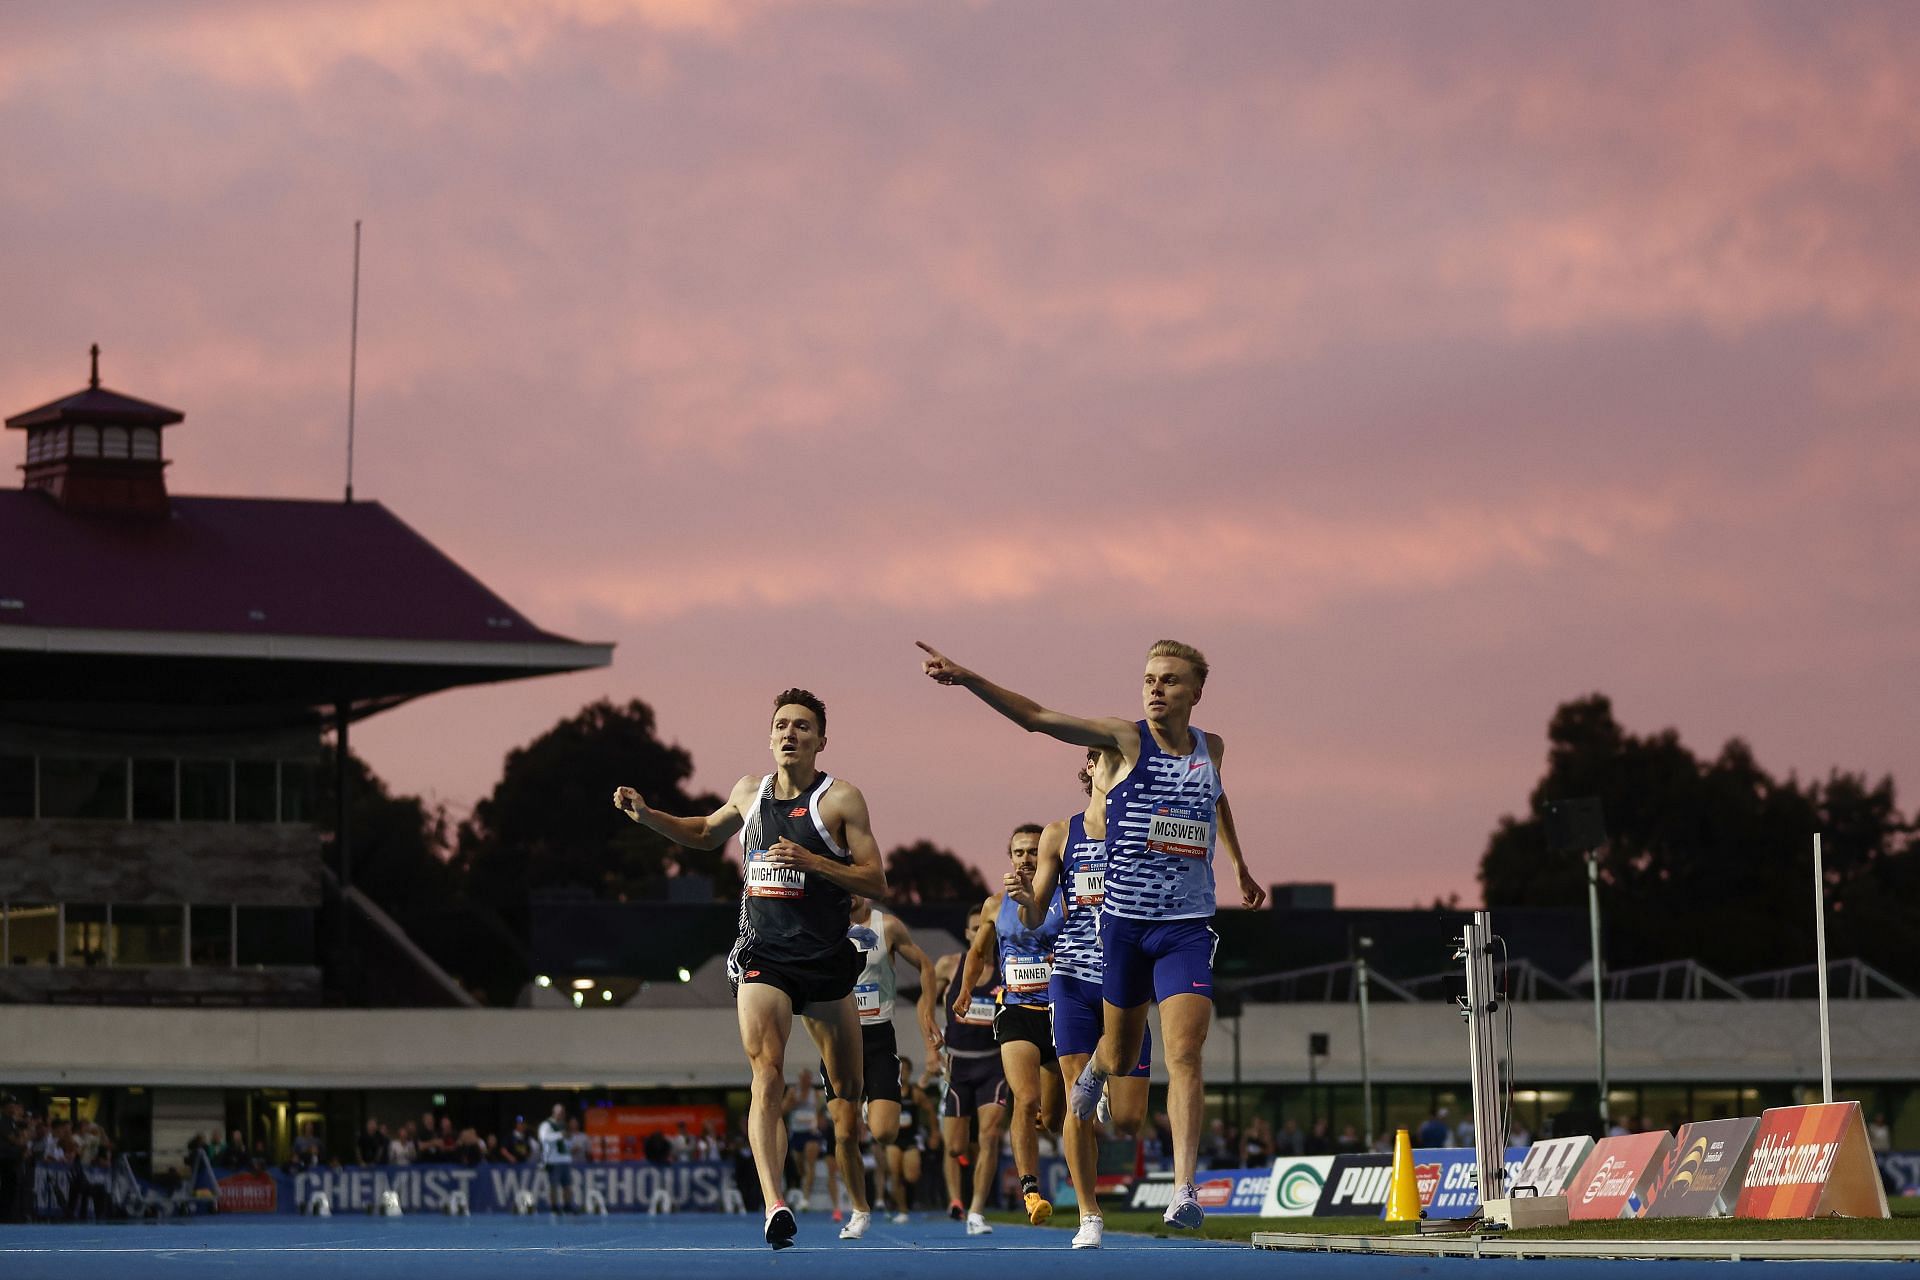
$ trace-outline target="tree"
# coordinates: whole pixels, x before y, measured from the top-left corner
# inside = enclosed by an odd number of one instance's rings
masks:
[[[633,785],[653,807],[681,815],[705,814],[721,806],[721,797],[685,790],[694,766],[687,751],[658,740],[653,710],[637,698],[620,707],[602,698],[507,756],[500,781],[459,829],[455,864],[464,876],[466,892],[517,927],[526,925],[529,893],[544,888],[583,887],[610,898],[655,896],[669,875],[699,873],[713,877],[716,897],[738,896],[739,867],[721,851],[689,851],[630,821],[611,805],[616,786]]]
[[[935,903],[968,902],[977,903],[985,899],[989,890],[979,871],[961,860],[957,855],[925,839],[893,849],[886,857],[885,864],[890,900],[897,904],[920,905]]]
[[[1746,742],[1731,739],[1711,761],[1698,760],[1672,729],[1641,738],[1622,730],[1605,695],[1595,694],[1559,706],[1549,725],[1548,771],[1532,792],[1526,817],[1502,816],[1482,858],[1480,876],[1488,907],[1582,904],[1586,893],[1582,855],[1547,848],[1543,816],[1550,800],[1590,795],[1601,799],[1610,839],[1600,855],[1601,900],[1607,923],[1608,964],[1618,967],[1691,957],[1731,975],[1803,964],[1813,960],[1811,836],[1822,830],[1831,906],[1828,947],[1835,958],[1856,955],[1898,976],[1916,969],[1906,938],[1920,923],[1920,844],[1897,808],[1893,783],[1835,771],[1824,784],[1776,780],[1760,766]]]
[[[347,757],[352,885],[401,922],[421,910],[449,902],[456,892],[457,874],[449,864],[447,817],[442,807],[429,808],[418,796],[396,795],[350,748]],[[329,745],[316,773],[313,817],[324,838],[326,860],[338,875],[336,754]]]

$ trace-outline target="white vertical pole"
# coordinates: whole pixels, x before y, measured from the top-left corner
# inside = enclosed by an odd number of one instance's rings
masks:
[[[1824,920],[1824,882],[1821,833],[1814,833],[1814,865],[1816,924],[1816,956],[1823,1101],[1830,1104],[1834,1101],[1832,1078],[1828,991],[1827,959]]]

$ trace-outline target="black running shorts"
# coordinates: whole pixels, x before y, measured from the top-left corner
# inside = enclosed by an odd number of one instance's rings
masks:
[[[941,1111],[944,1117],[971,1118],[984,1106],[1009,1106],[1010,1097],[998,1053],[976,1057],[953,1057],[950,1062],[948,1078]]]
[[[1058,1061],[1054,1044],[1050,1011],[1046,1006],[1003,1005],[996,1010],[994,1021],[995,1043],[1003,1045],[1013,1042],[1026,1042],[1034,1044],[1040,1051],[1042,1067]]]
[[[896,1030],[891,1022],[863,1024],[861,1031],[863,1051],[862,1058],[864,1098],[867,1102],[882,1101],[901,1102]],[[827,1099],[832,1100],[836,1095],[823,1069],[822,1081]]]
[[[808,1005],[831,1003],[848,997],[864,964],[864,957],[849,939],[843,939],[841,947],[818,958],[804,961],[756,959],[750,951],[740,957],[740,982],[770,985],[787,994],[796,1014],[803,1014]]]

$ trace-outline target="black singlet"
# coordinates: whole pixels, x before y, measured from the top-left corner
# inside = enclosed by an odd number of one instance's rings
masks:
[[[782,837],[824,857],[849,865],[853,856],[833,841],[819,812],[820,801],[834,780],[823,772],[806,794],[781,801],[774,797],[775,774],[765,777],[757,805],[746,820],[741,839],[747,856],[736,955],[762,962],[809,962],[838,953],[848,945],[851,900],[848,891],[824,877],[766,863],[760,856]]]

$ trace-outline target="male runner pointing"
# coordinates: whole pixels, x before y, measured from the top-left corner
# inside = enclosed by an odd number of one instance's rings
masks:
[[[789,689],[776,696],[770,734],[775,772],[736,781],[724,806],[704,818],[674,816],[651,809],[632,787],[620,787],[613,803],[635,821],[689,848],[716,849],[742,829],[746,866],[737,940],[728,958],[728,976],[735,989],[742,1040],[753,1071],[748,1135],[767,1208],[765,1237],[775,1250],[790,1246],[796,1231],[794,1215],[781,1199],[786,1143],[781,1109],[785,1051],[794,1015],[799,1013],[818,1048],[836,1099],[829,1103],[839,1160],[855,1209],[841,1233],[842,1239],[860,1239],[871,1219],[860,1152],[858,1103],[863,1094],[861,1029],[851,992],[864,960],[849,937],[850,895],[885,896],[885,876],[864,798],[854,785],[819,772],[815,760],[826,744],[824,704],[807,690]]]
[[[1202,695],[1209,668],[1199,649],[1164,639],[1149,649],[1143,683],[1144,720],[1083,719],[1050,710],[951,661],[923,642],[925,674],[944,685],[961,685],[1022,728],[1100,752],[1103,776],[1113,780],[1107,799],[1107,859],[1102,910],[1104,1032],[1093,1058],[1071,1091],[1070,1106],[1082,1118],[1094,1113],[1107,1076],[1125,1076],[1139,1062],[1150,1001],[1159,1006],[1169,1075],[1168,1111],[1173,1134],[1176,1192],[1165,1216],[1172,1226],[1194,1229],[1205,1219],[1193,1186],[1204,1111],[1202,1052],[1211,1016],[1213,933],[1207,923],[1216,911],[1212,862],[1217,836],[1233,864],[1244,904],[1256,908],[1266,896],[1244,865],[1220,776],[1224,740],[1190,727],[1191,711]]]

